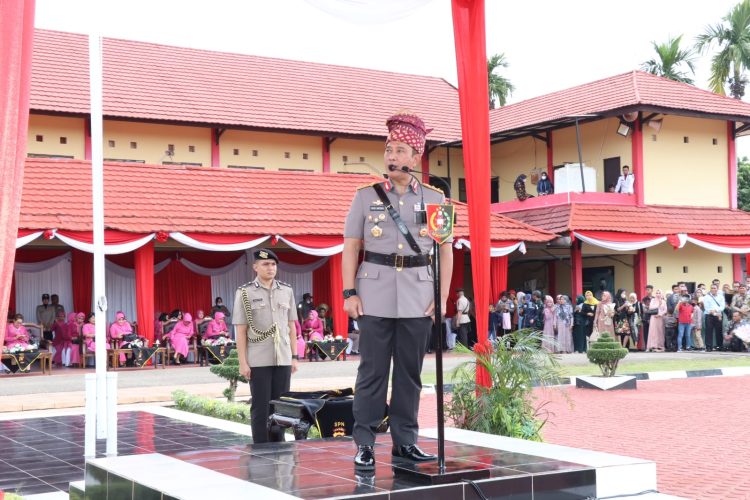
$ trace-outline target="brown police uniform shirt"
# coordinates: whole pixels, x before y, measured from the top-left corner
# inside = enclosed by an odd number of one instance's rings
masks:
[[[359,267],[356,276],[356,289],[362,301],[364,314],[388,318],[412,318],[423,317],[434,297],[433,278],[430,266],[403,268],[400,272],[395,268],[363,261]],[[345,222],[344,237],[363,240],[363,250],[385,254],[416,255],[397,227],[372,186],[368,185],[358,189]],[[399,195],[389,182],[381,182],[392,205],[396,209],[420,248],[422,254],[431,254],[434,241],[426,234],[427,223],[417,223],[415,215],[423,198],[425,204],[444,203],[445,198],[442,192],[430,186],[412,183],[403,195]]]
[[[297,315],[293,291],[289,284],[274,280],[270,288],[264,288],[256,277],[254,281],[244,284],[236,291],[233,310],[234,314],[232,318],[235,325],[248,325],[247,361],[250,367],[275,366],[282,366],[291,365],[291,351],[289,333],[289,322],[297,319]],[[272,336],[257,344],[250,341],[257,336],[250,329],[242,296],[242,289],[247,290],[254,325],[257,330],[267,330],[276,322],[278,330],[278,339]]]

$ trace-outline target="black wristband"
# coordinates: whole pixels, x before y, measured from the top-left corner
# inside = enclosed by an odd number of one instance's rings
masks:
[[[292,359],[295,360],[299,360],[299,356],[297,355],[292,355]]]
[[[357,293],[356,289],[346,289],[344,290],[343,291],[343,295],[344,299],[347,299],[353,296],[357,295]]]

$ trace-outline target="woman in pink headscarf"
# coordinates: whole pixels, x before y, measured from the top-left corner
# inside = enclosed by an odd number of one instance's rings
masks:
[[[194,335],[194,327],[191,314],[189,313],[185,313],[182,320],[176,323],[171,332],[165,335],[165,338],[169,338],[172,346],[175,351],[174,360],[177,365],[181,364],[180,357],[187,358],[188,352],[188,340]]]
[[[303,335],[307,337],[308,341],[323,340],[325,323],[320,319],[317,310],[312,310],[308,313],[308,317],[303,321],[302,327]]]
[[[110,342],[112,346],[122,347],[126,342],[123,340],[125,336],[133,333],[132,326],[127,320],[123,311],[117,311],[115,318],[115,322],[110,326],[109,337],[110,335]],[[120,356],[120,363],[126,363],[126,357],[123,352]]]
[[[82,327],[82,340],[87,350],[87,351],[94,352],[96,347],[95,340],[95,313],[91,312],[85,319],[85,323]]]
[[[52,345],[54,349],[53,363],[59,366],[61,365],[68,366],[69,364],[69,352],[71,344],[65,316],[65,312],[61,310],[57,312],[55,320],[51,328],[53,335]],[[68,349],[67,356],[63,357],[63,350],[67,345]]]
[[[71,357],[72,354],[78,346],[73,345],[70,327],[70,322],[75,323],[76,317],[76,313],[72,313],[68,314],[68,322],[65,321],[65,313],[61,311],[57,313],[57,319],[52,326],[52,332],[56,336],[52,342],[55,349],[55,354],[52,360],[53,363],[64,366],[70,366],[72,362]]]
[[[206,329],[204,336],[205,339],[209,339],[221,336],[228,336],[228,331],[227,326],[224,320],[225,315],[221,312],[214,312],[214,319],[210,321]]]
[[[7,325],[4,343],[6,347],[11,348],[17,345],[24,349],[29,348],[29,341],[30,337],[28,332],[23,325],[24,317],[20,314],[16,314],[14,317],[13,322]]]
[[[71,343],[70,359],[69,362],[71,366],[76,366],[80,365],[81,343],[83,342],[82,331],[86,315],[82,312],[70,313],[66,325],[68,331],[67,334],[70,339]]]

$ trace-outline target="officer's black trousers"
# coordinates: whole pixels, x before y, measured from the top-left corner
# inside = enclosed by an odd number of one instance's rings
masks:
[[[385,414],[390,364],[393,357],[393,370],[391,399],[388,411],[393,445],[416,444],[418,429],[418,416],[421,388],[421,371],[428,338],[431,332],[433,323],[431,318],[385,318],[370,316],[362,316],[357,319],[360,330],[360,348],[361,356],[356,383],[353,410],[355,422],[352,436],[358,445],[373,445],[375,440],[375,430],[381,422]]]
[[[278,442],[284,440],[283,430],[280,430],[273,435],[269,435],[267,424],[271,400],[278,399],[282,393],[289,391],[291,374],[291,366],[275,366],[255,367],[251,368],[251,374],[250,387],[252,400],[251,409],[251,429],[254,443]]]

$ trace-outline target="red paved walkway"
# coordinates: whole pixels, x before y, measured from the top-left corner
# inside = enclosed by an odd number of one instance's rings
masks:
[[[640,382],[636,391],[601,392],[566,387],[573,407],[569,408],[557,391],[538,391],[540,398],[553,401],[548,407],[554,413],[544,430],[545,442],[649,459],[657,462],[658,491],[693,499],[750,499],[750,398],[750,377],[714,377]],[[422,398],[420,426],[435,427],[435,396]]]

